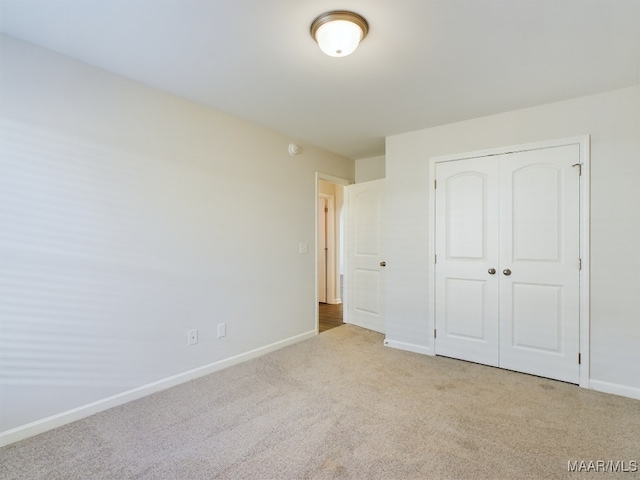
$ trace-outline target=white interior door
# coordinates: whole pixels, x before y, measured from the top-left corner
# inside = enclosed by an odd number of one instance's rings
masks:
[[[383,239],[384,225],[384,189],[385,181],[382,179],[348,186],[348,211],[347,256],[345,279],[346,294],[345,299],[345,321],[368,329],[384,333],[384,259],[383,255],[384,249]]]
[[[573,166],[580,161],[579,145],[574,144],[477,158],[437,163],[436,170],[435,298],[436,328],[435,353],[579,384],[579,311],[580,203],[579,170]]]
[[[498,292],[499,278],[496,274],[499,253],[498,228],[499,219],[498,200],[499,160],[493,156],[479,159],[445,162],[436,165],[436,246],[437,258],[435,268],[436,282],[436,337],[435,348],[436,354],[497,366],[499,361],[499,327]]]
[[[557,147],[502,155],[501,172],[501,190],[500,307],[501,340],[500,345],[500,367],[579,384],[579,227],[579,170],[571,166],[579,162],[579,145]]]

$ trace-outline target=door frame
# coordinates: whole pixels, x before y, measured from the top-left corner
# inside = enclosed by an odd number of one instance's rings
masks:
[[[429,242],[428,249],[430,261],[429,266],[429,313],[427,321],[431,348],[428,353],[435,356],[435,242],[436,232],[435,209],[435,171],[437,163],[542,149],[571,145],[579,145],[579,161],[581,172],[579,179],[580,197],[580,231],[580,252],[581,268],[579,272],[579,293],[580,297],[579,308],[579,340],[581,361],[579,367],[579,386],[583,388],[589,388],[590,364],[589,348],[590,344],[590,135],[579,136],[539,142],[501,147],[448,155],[437,156],[429,158],[429,177],[430,181],[429,196]]]
[[[319,233],[318,224],[318,212],[320,193],[320,180],[325,181],[346,187],[355,183],[351,180],[315,171],[315,182],[314,219],[315,217],[314,228],[315,233],[314,240],[314,247],[313,251],[315,255],[314,266],[314,279],[315,291],[314,295],[315,301],[314,307],[315,311],[315,328],[316,336],[319,332],[319,308],[318,285],[318,264],[317,260],[318,252],[318,237]],[[344,212],[343,216],[344,220],[343,230],[347,231],[347,218],[348,206],[347,195],[343,195],[343,208]],[[342,300],[344,306],[347,295],[346,288],[344,290]],[[346,320],[346,315],[343,307],[343,320]]]

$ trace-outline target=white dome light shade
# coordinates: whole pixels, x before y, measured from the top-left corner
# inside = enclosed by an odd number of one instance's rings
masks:
[[[365,19],[355,13],[343,11],[336,11],[326,13],[318,17],[311,25],[311,35],[318,43],[322,51],[326,54],[333,57],[344,57],[354,52],[361,40],[368,34],[368,25]]]
[[[362,37],[362,31],[359,26],[351,22],[343,20],[336,20],[325,24],[318,28],[316,35],[316,39],[322,51],[329,56],[338,57],[347,56],[355,51]]]

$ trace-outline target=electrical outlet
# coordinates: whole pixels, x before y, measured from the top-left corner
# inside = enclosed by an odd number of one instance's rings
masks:
[[[226,323],[219,323],[217,327],[217,334],[218,338],[225,337],[226,335]]]
[[[197,329],[193,329],[188,331],[188,346],[190,346],[194,345],[198,343],[198,331]]]

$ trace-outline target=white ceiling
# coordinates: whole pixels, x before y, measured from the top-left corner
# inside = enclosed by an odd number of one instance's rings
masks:
[[[384,136],[604,91],[640,83],[640,0],[185,0],[0,0],[0,30],[7,34],[32,42],[85,62],[237,116],[290,136],[293,140],[311,143],[351,158],[365,158],[384,154]],[[371,32],[355,53],[343,59],[324,56],[308,33],[310,24],[318,14],[335,9],[353,10],[367,18]]]

